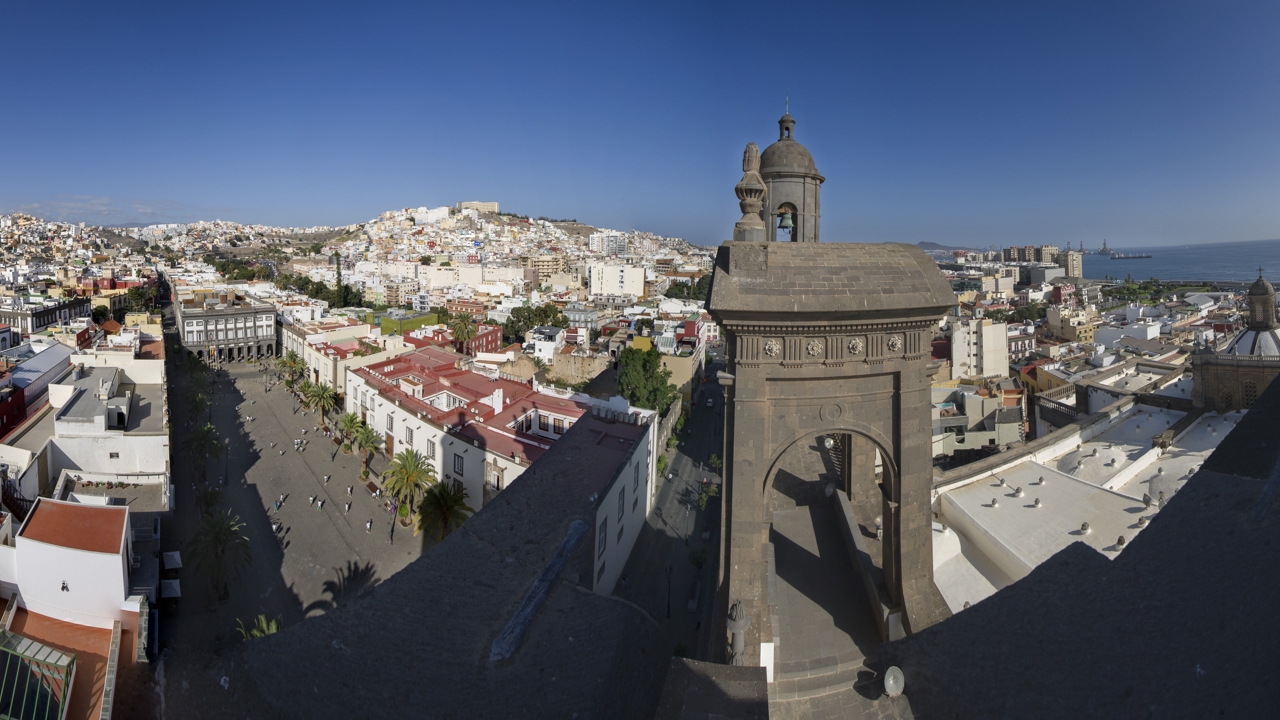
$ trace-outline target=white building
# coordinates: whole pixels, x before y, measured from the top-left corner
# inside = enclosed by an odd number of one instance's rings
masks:
[[[951,361],[954,375],[958,377],[971,377],[1008,376],[1009,370],[1008,336],[1006,324],[985,319],[959,319],[951,321]]]
[[[623,265],[592,265],[589,272],[589,292],[591,296],[627,296],[643,297],[645,293],[645,271],[643,267]]]
[[[566,339],[566,330],[562,328],[546,326],[540,326],[532,329],[526,334],[526,340],[525,351],[540,359],[549,366],[554,364],[557,356],[565,345]]]

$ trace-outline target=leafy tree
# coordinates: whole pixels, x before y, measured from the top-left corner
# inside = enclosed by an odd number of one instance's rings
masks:
[[[620,353],[617,379],[618,393],[627,399],[634,406],[647,409],[665,411],[677,397],[678,389],[670,381],[672,372],[662,367],[661,355],[656,349],[642,350],[635,348],[626,348]]]
[[[223,495],[222,491],[215,486],[204,484],[199,484],[196,489],[195,498],[196,504],[201,514],[207,513],[217,506],[221,504]]]
[[[277,362],[281,367],[289,372],[290,379],[291,383],[295,379],[296,374],[303,366],[302,361],[295,350],[289,350]]]
[[[209,398],[202,390],[194,387],[190,389],[186,398],[187,402],[189,419],[193,422],[197,420],[205,411],[209,409],[211,404]]]
[[[468,493],[461,484],[437,482],[426,491],[415,517],[415,534],[435,532],[437,542],[442,541],[450,532],[463,524],[468,517],[474,514],[475,510],[466,504]]]
[[[263,637],[279,632],[282,626],[282,620],[279,616],[274,619],[269,619],[263,614],[259,614],[255,620],[254,625],[247,630],[240,619],[237,619],[238,629],[244,640]]]
[[[326,422],[326,413],[334,411],[337,407],[337,396],[334,389],[324,384],[314,384],[307,390],[307,398],[310,407],[320,413],[322,425]]]
[[[719,486],[714,483],[707,483],[702,486],[697,501],[700,510],[705,510],[710,499],[719,495]]]
[[[718,454],[712,454],[708,459],[708,465],[714,469],[718,470],[722,468],[723,462]]]
[[[464,312],[456,315],[449,321],[448,326],[455,341],[459,344],[460,348],[465,348],[466,344],[475,337],[478,331],[476,324],[474,323],[470,314]]]
[[[195,458],[197,463],[197,472],[200,482],[207,482],[207,463],[209,459],[216,461],[220,459],[225,448],[215,426],[211,424],[207,424],[197,428],[183,441],[183,448],[190,456]]]
[[[349,444],[362,422],[357,414],[349,412],[340,416],[337,423],[337,427],[340,439],[344,442],[343,452],[348,452]]]
[[[381,439],[376,431],[366,424],[362,424],[355,433],[352,439],[353,446],[363,455],[362,464],[364,471],[367,473],[372,454],[381,447]]]
[[[243,533],[244,523],[228,509],[225,515],[220,513],[210,513],[203,516],[200,526],[187,545],[188,555],[196,572],[204,576],[211,592],[224,598],[228,593],[227,585],[230,578],[239,576],[252,562],[252,552],[248,538]]]
[[[111,317],[110,307],[104,306],[94,306],[91,311],[92,319],[95,324],[101,324]]]
[[[413,512],[429,488],[437,482],[434,469],[422,454],[411,448],[398,452],[383,477],[383,487],[389,495],[397,500],[397,504],[408,508],[409,513]]]
[[[509,343],[524,342],[526,333],[534,327],[543,326],[566,328],[568,324],[568,320],[558,308],[552,304],[549,303],[535,307],[526,306],[514,309],[503,326],[504,339]]]

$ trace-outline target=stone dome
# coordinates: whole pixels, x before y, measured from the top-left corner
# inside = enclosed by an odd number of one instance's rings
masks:
[[[804,146],[794,140],[793,133],[795,119],[787,113],[779,120],[780,132],[779,140],[767,147],[760,156],[760,174],[766,177],[771,173],[797,173],[821,177],[816,169],[812,155]]]
[[[1253,283],[1248,292],[1248,296],[1275,296],[1275,290],[1273,286],[1262,276],[1260,271],[1259,278]]]

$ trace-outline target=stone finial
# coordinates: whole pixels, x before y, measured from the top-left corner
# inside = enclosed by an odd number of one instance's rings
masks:
[[[753,241],[760,242],[766,239],[764,222],[760,215],[767,190],[759,173],[760,157],[758,146],[753,141],[746,146],[743,157],[743,167],[744,175],[735,188],[743,216],[735,225],[733,237],[734,241]]]
[[[1080,533],[1083,535],[1087,535],[1091,533],[1091,528],[1089,522],[1083,522],[1080,528]]]

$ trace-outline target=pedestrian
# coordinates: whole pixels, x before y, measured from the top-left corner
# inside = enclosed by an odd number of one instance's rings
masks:
[[[371,532],[372,520],[373,519],[371,519],[366,522],[366,532],[369,533]]]
[[[352,503],[349,501],[345,504],[344,513],[349,513],[350,508]]]
[[[317,496],[313,495],[314,496],[309,496],[309,504],[313,504],[316,502]]]
[[[320,499],[318,503],[317,504],[317,509],[319,510],[323,509],[324,499]]]
[[[274,505],[274,509],[277,513],[279,511],[281,503],[278,501],[272,504]]]
[[[284,501],[284,495],[282,492],[279,496],[279,503],[281,503],[281,505]]]
[[[325,485],[330,480],[331,476],[327,474],[323,476]]]
[[[347,492],[350,497],[353,493],[353,486],[348,486],[347,491]]]

